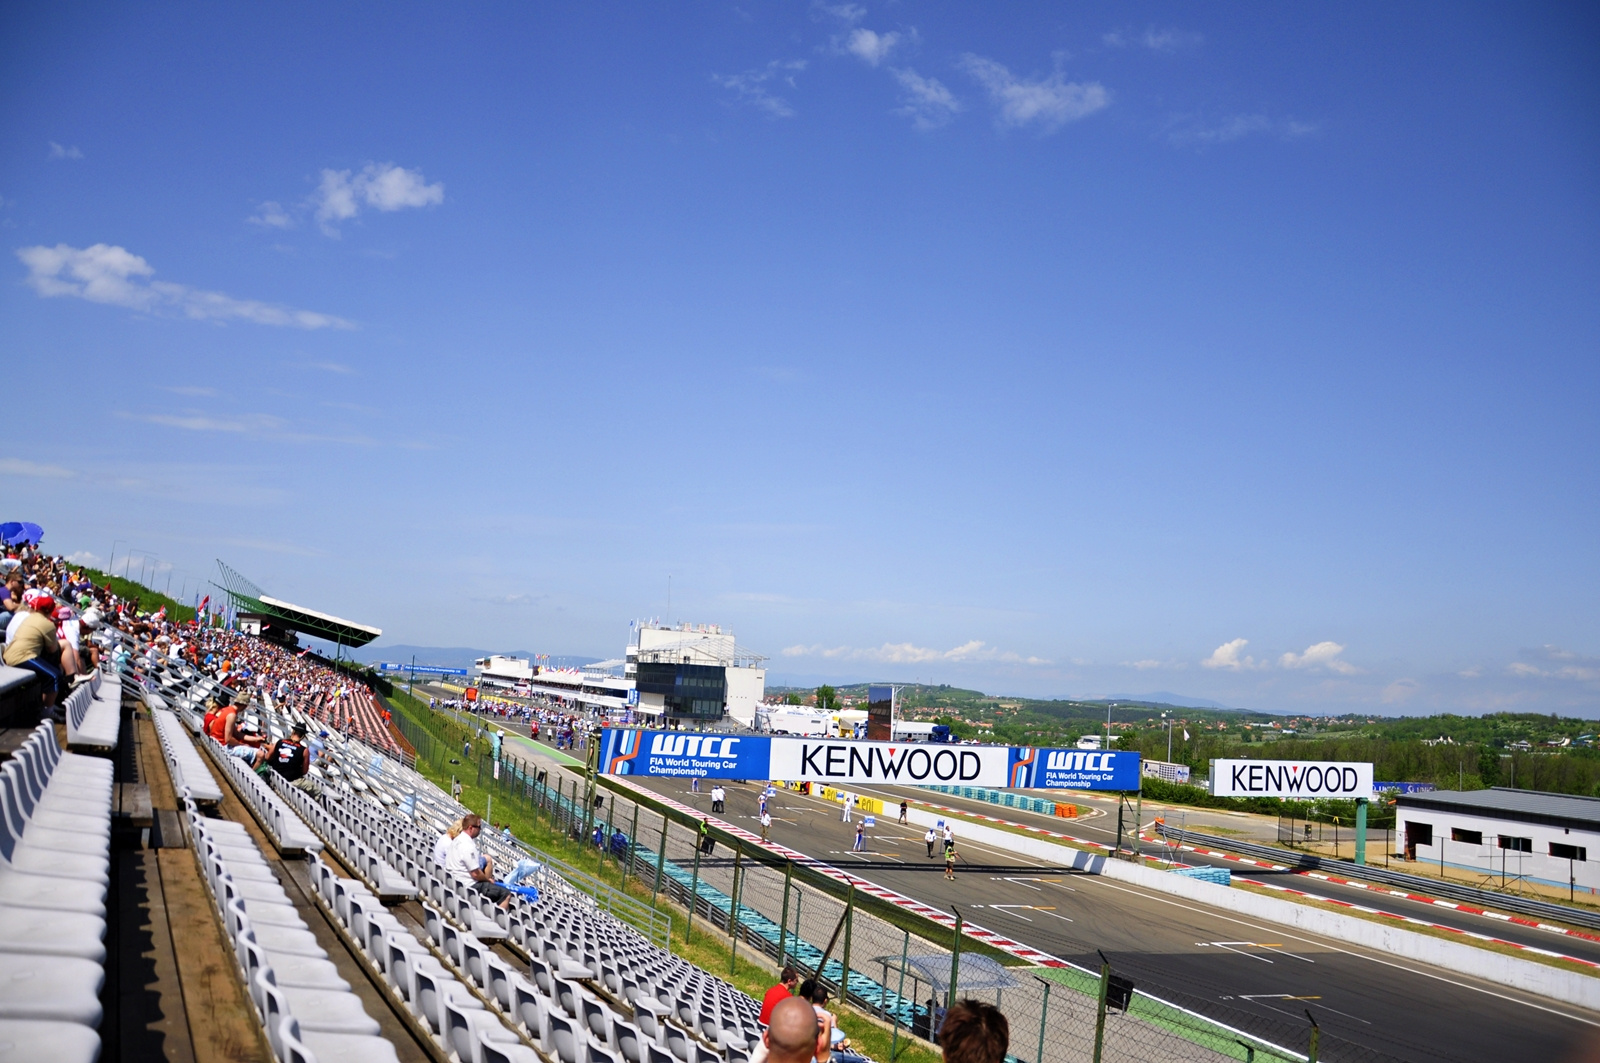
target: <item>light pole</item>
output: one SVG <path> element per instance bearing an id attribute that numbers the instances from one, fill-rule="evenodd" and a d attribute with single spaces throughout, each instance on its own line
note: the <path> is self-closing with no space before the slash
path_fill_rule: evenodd
<path id="1" fill-rule="evenodd" d="M 114 542 L 107 568 L 107 575 L 114 573 L 114 566 L 115 550 L 117 545 L 127 545 L 127 540 L 116 539 Z"/>
<path id="2" fill-rule="evenodd" d="M 1173 720 L 1167 712 L 1163 712 L 1162 717 L 1167 723 L 1168 736 L 1166 761 L 1171 763 L 1172 732 Z"/>

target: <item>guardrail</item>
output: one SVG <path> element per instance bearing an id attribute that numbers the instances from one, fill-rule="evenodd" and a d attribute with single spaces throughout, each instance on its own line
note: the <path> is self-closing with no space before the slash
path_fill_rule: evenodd
<path id="1" fill-rule="evenodd" d="M 1247 856 L 1270 860 L 1298 870 L 1317 870 L 1374 882 L 1485 907 L 1504 909 L 1520 914 L 1556 920 L 1600 931 L 1600 914 L 1554 903 L 1527 898 L 1340 860 L 1327 859 L 1311 854 L 1304 854 L 1157 824 L 1158 833 L 1178 843 L 1198 843 Z"/>

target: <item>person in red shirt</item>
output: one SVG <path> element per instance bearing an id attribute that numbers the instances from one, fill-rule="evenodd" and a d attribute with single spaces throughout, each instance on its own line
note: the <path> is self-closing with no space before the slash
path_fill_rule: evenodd
<path id="1" fill-rule="evenodd" d="M 782 1001 L 792 996 L 799 981 L 799 977 L 793 966 L 786 966 L 781 970 L 779 982 L 770 988 L 764 996 L 759 1017 L 759 1021 L 764 1025 L 770 1024 L 773 1010 Z"/>

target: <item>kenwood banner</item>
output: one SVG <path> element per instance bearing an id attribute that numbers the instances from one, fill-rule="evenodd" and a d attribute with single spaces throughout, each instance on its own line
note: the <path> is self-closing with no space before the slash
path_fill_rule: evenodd
<path id="1" fill-rule="evenodd" d="M 1335 798 L 1344 799 L 1371 799 L 1373 795 L 1373 764 L 1357 762 L 1227 760 L 1211 761 L 1210 783 L 1212 795 L 1235 797 L 1272 797 L 1296 799 Z"/>
<path id="2" fill-rule="evenodd" d="M 989 788 L 1064 788 L 1134 791 L 1140 787 L 1140 757 L 1139 753 L 909 742 L 905 743 L 818 738 L 779 737 L 607 728 L 602 732 L 600 771 L 610 774 L 817 782 L 837 785 L 965 785 Z"/>

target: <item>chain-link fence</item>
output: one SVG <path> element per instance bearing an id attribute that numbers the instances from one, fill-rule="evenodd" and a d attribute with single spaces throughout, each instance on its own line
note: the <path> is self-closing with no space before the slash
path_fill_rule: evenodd
<path id="1" fill-rule="evenodd" d="M 735 954 L 760 954 L 776 965 L 788 963 L 838 993 L 848 977 L 848 1004 L 894 1028 L 895 1036 L 932 1039 L 951 1000 L 974 998 L 998 1005 L 1010 1021 L 1012 1063 L 1137 1063 L 1176 1060 L 1286 1061 L 1316 1059 L 1355 1063 L 1397 1063 L 1397 1058 L 1318 1030 L 1314 1018 L 1269 1017 L 1169 987 L 1136 957 L 1117 956 L 1110 965 L 1088 942 L 1070 942 L 1059 950 L 1069 966 L 1031 966 L 919 917 L 895 918 L 885 905 L 817 872 L 804 861 L 788 861 L 763 848 L 716 830 L 705 838 L 687 816 L 642 795 L 639 801 L 606 787 L 586 791 L 586 780 L 507 751 L 496 772 L 484 749 L 462 757 L 438 737 L 419 734 L 405 728 L 423 764 L 457 762 L 452 766 L 556 832 L 594 845 L 651 893 L 652 902 L 688 910 L 690 923 L 728 935 Z"/>

